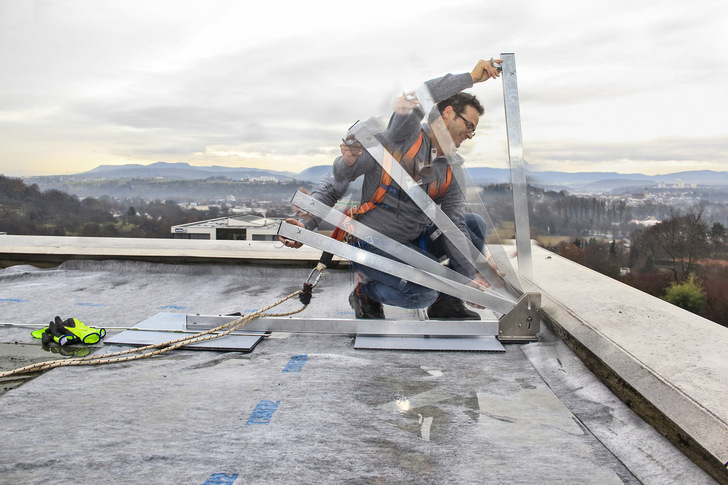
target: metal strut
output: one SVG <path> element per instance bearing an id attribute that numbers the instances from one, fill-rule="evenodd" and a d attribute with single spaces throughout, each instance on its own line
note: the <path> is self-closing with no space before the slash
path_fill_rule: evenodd
<path id="1" fill-rule="evenodd" d="M 523 293 L 519 285 L 506 280 L 509 289 L 521 295 L 516 303 L 489 289 L 482 291 L 468 286 L 469 280 L 456 272 L 352 219 L 299 192 L 294 195 L 292 203 L 386 252 L 398 261 L 374 254 L 283 222 L 279 229 L 279 235 L 436 290 L 486 307 L 503 315 L 499 319 L 498 337 L 504 341 L 534 341 L 540 328 L 540 293 Z M 392 156 L 375 136 L 379 129 L 368 122 L 356 122 L 349 131 L 401 188 L 492 285 L 503 281 L 495 266 L 465 236 L 420 186 L 398 163 L 384 163 Z M 532 280 L 532 264 L 527 199 L 527 190 L 521 134 L 519 105 L 514 54 L 501 54 L 503 78 L 504 101 L 513 192 L 518 262 L 518 273 Z M 427 87 L 417 89 L 417 96 L 425 113 L 436 107 Z M 466 186 L 467 173 L 448 156 L 448 162 L 453 168 L 461 188 Z M 439 140 L 446 135 L 435 133 Z"/>
<path id="2" fill-rule="evenodd" d="M 472 283 L 470 279 L 415 250 L 408 246 L 400 243 L 357 221 L 347 217 L 341 212 L 322 203 L 303 193 L 298 191 L 291 201 L 292 205 L 302 208 L 315 216 L 380 249 L 401 261 L 411 266 L 428 272 L 444 280 L 456 282 L 469 287 Z M 507 293 L 503 296 L 490 289 L 485 287 L 484 292 L 508 308 L 513 305 L 513 301 Z M 489 304 L 491 308 L 498 306 Z"/>
<path id="3" fill-rule="evenodd" d="M 295 225 L 282 222 L 278 234 L 282 236 L 322 250 L 418 284 L 486 307 L 503 315 L 498 320 L 498 338 L 503 341 L 515 342 L 536 340 L 536 336 L 540 328 L 540 293 L 524 293 L 516 303 L 493 294 L 484 292 L 466 285 L 412 266 L 363 250 L 359 248 L 333 239 Z M 422 328 L 421 335 L 426 334 Z M 477 321 L 473 324 L 485 323 Z"/>
<path id="4" fill-rule="evenodd" d="M 349 130 L 377 162 L 386 170 L 389 164 L 388 172 L 392 178 L 408 196 L 439 229 L 443 231 L 443 236 L 447 238 L 492 286 L 498 287 L 503 285 L 503 280 L 494 267 L 438 206 L 412 177 L 397 163 L 388 164 L 384 163 L 385 157 L 392 156 L 379 141 L 366 123 L 357 123 Z"/>
<path id="5" fill-rule="evenodd" d="M 524 164 L 519 99 L 516 74 L 515 57 L 513 53 L 502 53 L 501 57 L 502 61 L 502 74 L 509 158 L 511 173 L 511 182 L 513 190 L 514 214 L 515 219 L 516 241 L 518 256 L 518 273 L 532 281 L 533 276 L 527 194 L 527 184 Z"/>
<path id="6" fill-rule="evenodd" d="M 406 280 L 444 293 L 462 298 L 467 301 L 488 307 L 500 313 L 506 313 L 515 305 L 511 301 L 491 295 L 472 287 L 439 276 L 383 256 L 378 255 L 305 229 L 299 226 L 283 222 L 278 231 L 279 235 L 336 255 L 354 262 L 379 270 Z"/>

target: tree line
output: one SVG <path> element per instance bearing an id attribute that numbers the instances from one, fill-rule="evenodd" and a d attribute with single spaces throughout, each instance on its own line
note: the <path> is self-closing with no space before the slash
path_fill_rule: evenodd
<path id="1" fill-rule="evenodd" d="M 238 200 L 245 199 L 279 201 L 288 200 L 300 185 L 309 189 L 314 185 L 309 182 L 289 181 L 249 181 L 235 180 L 221 176 L 204 179 L 150 179 L 140 178 L 93 180 L 69 180 L 65 178 L 44 177 L 41 187 L 75 194 L 82 198 L 90 197 L 99 198 L 133 199 L 141 197 L 160 200 L 173 200 L 181 203 L 208 200 L 220 200 L 231 196 Z"/>
<path id="2" fill-rule="evenodd" d="M 724 225 L 712 220 L 706 204 L 681 209 L 649 201 L 632 207 L 623 200 L 573 196 L 564 191 L 556 192 L 529 186 L 529 212 L 532 234 L 536 239 L 540 235 L 568 236 L 569 240 L 548 248 L 567 258 L 661 298 L 671 298 L 674 303 L 721 324 L 728 325 L 728 236 Z M 41 191 L 36 184 L 27 185 L 20 179 L 0 176 L 0 231 L 12 234 L 36 235 L 171 238 L 170 226 L 230 215 L 227 205 L 213 206 L 203 210 L 183 208 L 171 200 L 148 201 L 139 197 L 115 199 L 107 196 L 81 198 L 56 189 Z M 510 187 L 504 183 L 484 187 L 482 197 L 494 223 L 513 220 Z M 248 207 L 256 207 L 268 217 L 286 217 L 292 215 L 290 205 L 285 202 L 264 202 L 248 198 L 245 202 Z M 633 219 L 642 219 L 652 214 L 663 221 L 651 227 L 641 227 L 632 223 Z M 299 186 L 273 184 L 278 190 L 283 189 L 291 195 Z M 612 234 L 610 243 L 590 236 L 595 233 Z M 260 198 L 267 198 L 263 190 Z"/>
<path id="3" fill-rule="evenodd" d="M 574 238 L 572 242 L 563 242 L 551 249 L 565 257 L 683 308 L 722 325 L 728 326 L 728 232 L 724 224 L 706 219 L 704 207 L 698 205 L 684 209 L 670 208 L 665 219 L 650 227 L 640 227 L 632 230 L 626 243 L 613 239 L 609 244 L 595 239 Z"/>
<path id="4" fill-rule="evenodd" d="M 607 234 L 613 236 L 628 236 L 635 228 L 634 220 L 643 220 L 651 215 L 660 220 L 667 219 L 675 212 L 676 206 L 649 199 L 643 199 L 637 204 L 631 204 L 623 197 L 606 198 L 602 197 L 572 195 L 565 191 L 554 191 L 528 185 L 528 199 L 529 219 L 532 236 L 556 236 L 583 237 L 593 234 Z M 514 220 L 512 201 L 512 195 L 509 184 L 492 184 L 482 188 L 481 196 L 491 218 L 495 223 Z M 702 202 L 703 219 L 720 217 L 725 218 L 725 204 Z"/>
<path id="5" fill-rule="evenodd" d="M 105 237 L 142 237 L 171 238 L 170 227 L 174 225 L 225 216 L 228 212 L 226 207 L 212 206 L 204 210 L 191 209 L 185 210 L 173 201 L 148 201 L 141 198 L 119 199 L 86 197 L 82 199 L 62 191 L 54 189 L 41 191 L 36 184 L 26 185 L 20 178 L 11 178 L 0 175 L 0 231 L 20 235 L 78 236 Z"/>

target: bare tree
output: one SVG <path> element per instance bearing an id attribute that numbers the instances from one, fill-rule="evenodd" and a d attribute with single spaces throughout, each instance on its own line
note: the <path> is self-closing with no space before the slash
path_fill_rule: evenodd
<path id="1" fill-rule="evenodd" d="M 669 209 L 669 218 L 647 230 L 643 243 L 656 255 L 665 256 L 670 260 L 674 281 L 679 282 L 695 271 L 697 260 L 706 255 L 709 249 L 708 240 L 709 229 L 703 218 L 704 207 L 700 206 L 692 206 L 684 213 L 674 207 Z"/>

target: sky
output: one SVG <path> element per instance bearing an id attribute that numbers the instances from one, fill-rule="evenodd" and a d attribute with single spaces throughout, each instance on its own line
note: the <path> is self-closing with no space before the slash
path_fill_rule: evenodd
<path id="1" fill-rule="evenodd" d="M 534 170 L 660 174 L 691 170 L 728 170 L 728 1 L 556 0 L 341 1 L 125 0 L 0 0 L 0 175 L 15 176 L 75 174 L 105 165 L 183 161 L 195 166 L 251 167 L 293 172 L 332 163 L 349 125 L 376 115 L 387 119 L 393 97 L 447 73 L 469 72 L 479 60 L 514 53 L 517 70 L 524 158 Z M 501 79 L 476 84 L 471 90 L 487 108 L 474 138 L 460 148 L 467 166 L 506 168 L 509 164 Z"/>

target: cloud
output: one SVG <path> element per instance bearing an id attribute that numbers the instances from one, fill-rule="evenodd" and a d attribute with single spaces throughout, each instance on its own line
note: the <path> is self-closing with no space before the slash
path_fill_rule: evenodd
<path id="1" fill-rule="evenodd" d="M 728 156 L 728 135 L 708 137 L 677 137 L 617 143 L 599 142 L 586 142 L 578 140 L 566 140 L 544 141 L 529 144 L 526 157 L 531 164 L 550 170 L 563 170 L 566 165 L 569 169 L 565 171 L 577 171 L 585 166 L 601 167 L 610 171 L 615 170 L 618 165 L 619 171 L 640 172 L 651 174 L 666 173 L 663 169 L 666 163 L 671 169 L 679 165 L 681 170 L 706 169 L 716 170 Z"/>
<path id="2" fill-rule="evenodd" d="M 581 170 L 627 159 L 651 167 L 679 161 L 719 165 L 725 158 L 728 39 L 725 29 L 728 7 L 713 1 L 698 8 L 687 2 L 666 1 L 655 5 L 624 0 L 556 3 L 459 0 L 446 4 L 429 0 L 411 4 L 374 0 L 366 5 L 326 1 L 305 3 L 201 1 L 149 1 L 106 2 L 71 0 L 60 2 L 0 2 L 0 152 L 0 173 L 22 166 L 42 174 L 54 166 L 76 164 L 81 171 L 106 162 L 187 161 L 201 164 L 234 163 L 285 163 L 300 166 L 330 162 L 346 129 L 355 121 L 389 113 L 392 96 L 446 72 L 468 72 L 479 58 L 488 58 L 502 52 L 516 52 L 525 152 L 531 162 L 569 163 Z M 500 82 L 491 81 L 473 88 L 488 110 L 466 155 L 474 164 L 503 163 L 506 151 Z"/>

